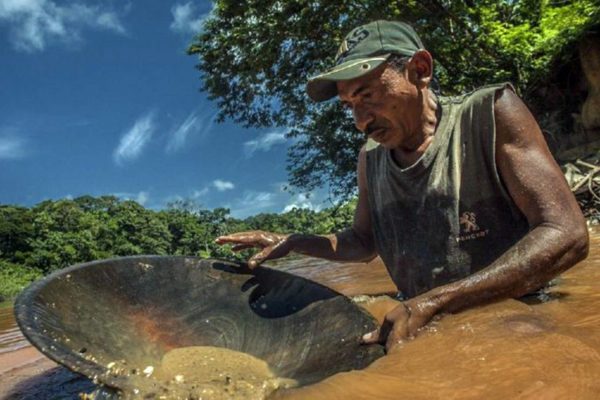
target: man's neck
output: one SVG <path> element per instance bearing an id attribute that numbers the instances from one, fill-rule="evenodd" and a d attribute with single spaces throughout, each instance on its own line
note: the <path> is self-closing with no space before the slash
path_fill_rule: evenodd
<path id="1" fill-rule="evenodd" d="M 410 141 L 405 145 L 392 150 L 392 154 L 395 160 L 401 167 L 405 168 L 414 164 L 424 153 L 431 144 L 433 140 L 439 120 L 439 109 L 437 101 L 437 96 L 427 88 L 422 91 L 423 97 L 423 106 L 421 115 L 422 117 L 420 127 L 417 132 L 413 137 L 414 139 Z"/>

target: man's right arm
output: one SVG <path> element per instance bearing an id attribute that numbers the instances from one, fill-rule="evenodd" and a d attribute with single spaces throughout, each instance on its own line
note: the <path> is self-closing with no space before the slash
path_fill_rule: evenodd
<path id="1" fill-rule="evenodd" d="M 359 154 L 357 171 L 358 191 L 358 201 L 352 226 L 344 231 L 330 235 L 281 234 L 259 231 L 241 232 L 216 238 L 218 244 L 233 244 L 235 251 L 254 247 L 262 249 L 261 251 L 250 258 L 248 264 L 252 268 L 267 260 L 281 258 L 292 252 L 325 259 L 339 261 L 359 261 L 366 262 L 372 260 L 376 255 L 372 232 L 368 199 L 366 169 L 366 151 L 364 145 Z"/>

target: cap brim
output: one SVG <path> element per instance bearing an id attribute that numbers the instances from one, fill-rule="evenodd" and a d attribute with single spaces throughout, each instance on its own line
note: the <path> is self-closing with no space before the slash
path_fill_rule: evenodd
<path id="1" fill-rule="evenodd" d="M 307 93 L 312 100 L 319 102 L 330 99 L 338 94 L 336 82 L 346 80 L 357 78 L 375 69 L 387 60 L 390 54 L 386 54 L 373 57 L 350 60 L 334 67 L 322 74 L 316 76 L 309 79 L 306 88 Z"/>

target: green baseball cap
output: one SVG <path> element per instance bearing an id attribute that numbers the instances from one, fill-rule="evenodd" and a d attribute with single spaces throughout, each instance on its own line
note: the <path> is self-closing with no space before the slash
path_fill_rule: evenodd
<path id="1" fill-rule="evenodd" d="M 335 65 L 328 70 L 309 79 L 306 89 L 310 98 L 318 102 L 327 100 L 337 95 L 336 81 L 353 79 L 372 71 L 388 59 L 391 54 L 411 56 L 417 51 L 424 48 L 420 38 L 411 26 L 403 22 L 379 20 L 355 28 L 346 36 L 339 48 L 335 58 Z"/>

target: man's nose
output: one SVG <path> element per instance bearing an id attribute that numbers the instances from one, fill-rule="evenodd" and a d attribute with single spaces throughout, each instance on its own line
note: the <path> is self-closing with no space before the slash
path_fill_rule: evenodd
<path id="1" fill-rule="evenodd" d="M 374 119 L 373 114 L 366 107 L 360 106 L 355 106 L 353 110 L 354 121 L 356 128 L 362 132 L 365 132 L 367 127 Z"/>

